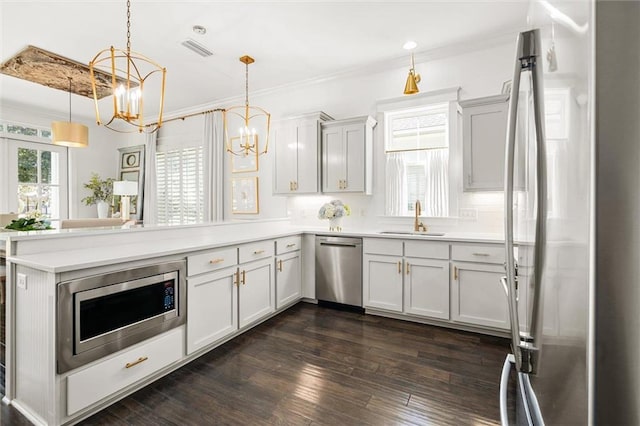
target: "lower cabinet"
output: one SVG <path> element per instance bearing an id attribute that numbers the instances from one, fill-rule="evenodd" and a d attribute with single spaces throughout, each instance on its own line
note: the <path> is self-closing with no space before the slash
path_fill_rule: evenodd
<path id="1" fill-rule="evenodd" d="M 273 276 L 273 258 L 270 258 L 245 264 L 240 266 L 239 270 L 238 303 L 238 319 L 240 328 L 252 323 L 275 311 L 275 290 Z"/>
<path id="2" fill-rule="evenodd" d="M 237 281 L 238 267 L 232 267 L 197 277 L 188 279 L 187 286 L 188 291 L 187 306 L 187 353 L 189 354 L 200 349 L 233 333 L 238 329 L 238 300 Z"/>
<path id="3" fill-rule="evenodd" d="M 302 291 L 301 270 L 301 261 L 300 250 L 276 257 L 276 309 L 279 309 L 301 298 Z"/>
<path id="4" fill-rule="evenodd" d="M 500 280 L 505 273 L 503 265 L 494 264 L 459 262 L 452 262 L 453 277 L 452 282 L 452 320 L 457 322 L 502 329 L 510 329 L 509 311 L 506 296 Z"/>
<path id="5" fill-rule="evenodd" d="M 371 255 L 365 254 L 363 257 L 363 303 L 364 307 L 375 308 L 396 312 L 403 312 L 403 258 L 401 257 L 378 255 Z"/>
<path id="6" fill-rule="evenodd" d="M 405 259 L 404 312 L 409 314 L 449 320 L 449 261 L 432 259 L 409 258 Z"/>

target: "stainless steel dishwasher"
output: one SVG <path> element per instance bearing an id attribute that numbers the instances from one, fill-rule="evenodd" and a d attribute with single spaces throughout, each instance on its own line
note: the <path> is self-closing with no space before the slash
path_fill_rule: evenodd
<path id="1" fill-rule="evenodd" d="M 356 238 L 325 236 L 317 236 L 315 244 L 316 260 L 316 298 L 320 301 L 330 302 L 354 306 L 362 308 L 362 239 Z"/>

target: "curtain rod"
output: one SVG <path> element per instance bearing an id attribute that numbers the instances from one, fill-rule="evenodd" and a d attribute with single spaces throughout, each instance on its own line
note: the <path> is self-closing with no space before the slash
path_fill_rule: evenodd
<path id="1" fill-rule="evenodd" d="M 163 120 L 163 124 L 168 122 L 180 120 L 184 120 L 187 118 L 214 112 L 222 112 L 226 111 L 225 109 L 221 108 L 215 108 L 217 109 L 207 110 L 203 111 L 189 114 L 183 116 L 171 118 L 166 120 Z M 145 126 L 147 127 L 151 127 L 156 125 L 159 123 L 155 122 L 157 123 L 151 123 Z"/>

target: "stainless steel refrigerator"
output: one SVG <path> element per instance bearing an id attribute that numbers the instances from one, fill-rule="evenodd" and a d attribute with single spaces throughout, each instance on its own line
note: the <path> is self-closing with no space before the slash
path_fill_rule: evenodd
<path id="1" fill-rule="evenodd" d="M 640 25 L 640 2 L 548 1 L 531 1 L 527 20 L 532 30 L 521 33 L 516 41 L 505 155 L 505 228 L 506 272 L 503 282 L 511 319 L 512 354 L 506 358 L 501 378 L 501 415 L 503 424 L 541 425 L 576 424 L 640 424 L 640 226 Z M 508 408 L 511 389 L 516 388 L 515 418 Z M 525 187 L 514 187 L 514 176 L 526 176 Z"/>

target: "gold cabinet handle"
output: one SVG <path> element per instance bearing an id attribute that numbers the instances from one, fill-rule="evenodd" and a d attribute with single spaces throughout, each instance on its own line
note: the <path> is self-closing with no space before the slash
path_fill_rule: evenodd
<path id="1" fill-rule="evenodd" d="M 489 253 L 485 253 L 475 252 L 471 254 L 474 256 L 478 256 L 487 257 L 491 255 Z"/>
<path id="2" fill-rule="evenodd" d="M 240 272 L 238 268 L 235 273 L 234 271 L 233 278 L 233 285 L 238 286 L 239 286 L 239 280 Z"/>
<path id="3" fill-rule="evenodd" d="M 410 273 L 410 266 L 409 262 L 406 262 L 406 274 L 409 275 Z"/>
<path id="4" fill-rule="evenodd" d="M 347 180 L 343 180 L 343 189 L 347 189 L 348 187 Z"/>
<path id="5" fill-rule="evenodd" d="M 246 272 L 244 269 L 242 272 L 242 285 L 245 285 L 246 283 Z"/>
<path id="6" fill-rule="evenodd" d="M 285 246 L 288 248 L 295 247 L 296 245 L 296 243 L 290 243 Z"/>
<path id="7" fill-rule="evenodd" d="M 401 274 L 402 272 L 402 262 L 400 261 L 398 261 L 398 273 Z"/>
<path id="8" fill-rule="evenodd" d="M 217 259 L 213 259 L 208 263 L 212 264 L 216 264 L 224 262 L 225 259 L 223 258 L 215 258 Z"/>
<path id="9" fill-rule="evenodd" d="M 136 361 L 129 363 L 128 362 L 125 366 L 126 369 L 128 369 L 137 365 L 149 359 L 146 356 L 138 358 Z"/>
<path id="10" fill-rule="evenodd" d="M 294 190 L 297 191 L 298 189 L 298 185 L 297 181 L 295 181 L 293 182 Z"/>
<path id="11" fill-rule="evenodd" d="M 283 269 L 283 262 L 284 261 L 280 260 L 278 262 L 278 269 L 281 273 Z"/>
<path id="12" fill-rule="evenodd" d="M 256 250 L 252 253 L 255 255 L 261 254 L 264 253 L 265 250 L 263 249 L 258 249 L 260 250 Z"/>
<path id="13" fill-rule="evenodd" d="M 291 181 L 290 180 L 289 185 L 290 191 L 294 190 L 293 189 L 293 184 L 292 186 L 293 182 Z"/>
<path id="14" fill-rule="evenodd" d="M 454 280 L 457 280 L 458 278 L 458 268 L 454 266 Z"/>

